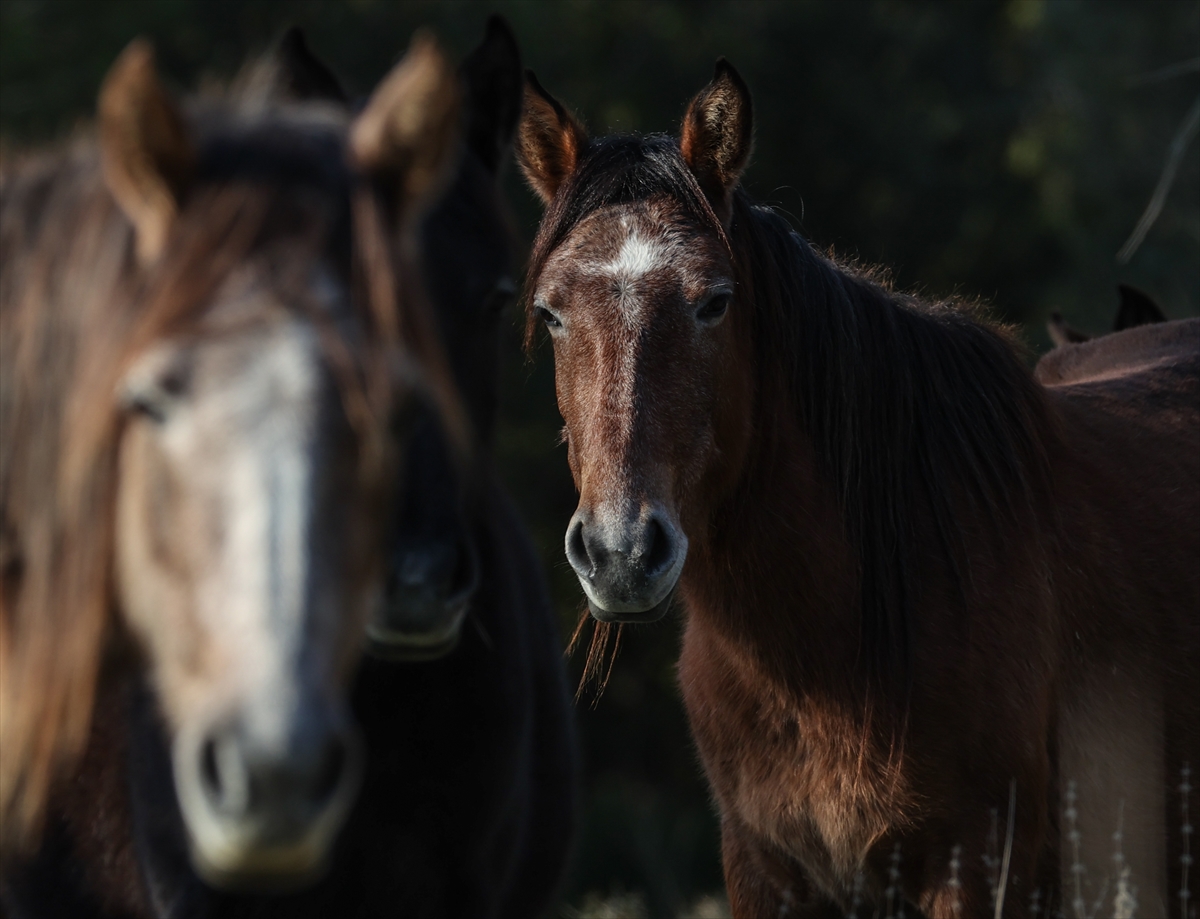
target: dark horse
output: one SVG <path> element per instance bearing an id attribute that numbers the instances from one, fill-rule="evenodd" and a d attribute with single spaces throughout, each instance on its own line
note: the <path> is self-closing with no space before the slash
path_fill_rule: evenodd
<path id="1" fill-rule="evenodd" d="M 464 155 L 450 188 L 423 223 L 421 255 L 438 330 L 469 424 L 472 448 L 464 463 L 452 463 L 438 415 L 427 413 L 415 431 L 407 459 L 404 497 L 393 535 L 389 593 L 371 632 L 373 652 L 402 659 L 441 654 L 439 660 L 367 667 L 361 718 L 408 736 L 410 746 L 381 768 L 381 780 L 392 783 L 399 772 L 418 805 L 405 834 L 406 879 L 403 893 L 414 915 L 536 917 L 550 906 L 570 853 L 575 824 L 578 770 L 575 734 L 559 633 L 540 560 L 515 505 L 501 484 L 491 459 L 498 403 L 500 331 L 515 297 L 514 238 L 498 185 L 500 170 L 510 153 L 523 98 L 523 75 L 517 43 L 502 19 L 491 17 L 482 43 L 463 64 L 466 119 Z M 416 640 L 425 629 L 435 641 Z"/>
<path id="2" fill-rule="evenodd" d="M 385 538 L 409 407 L 419 388 L 456 414 L 443 359 L 413 294 L 407 237 L 453 161 L 458 121 L 457 78 L 431 40 L 423 40 L 400 62 L 358 117 L 331 105 L 270 103 L 248 96 L 178 105 L 160 86 L 149 45 L 135 41 L 116 62 L 100 90 L 97 139 L 5 163 L 0 200 L 3 431 L 0 440 L 0 749 L 0 897 L 6 915 L 164 915 L 190 908 L 175 878 L 202 876 L 217 888 L 295 887 L 323 874 L 363 781 L 363 749 L 349 704 L 370 610 L 384 590 Z"/>
<path id="3" fill-rule="evenodd" d="M 1010 335 L 964 303 L 924 303 L 814 250 L 773 211 L 753 204 L 738 185 L 752 146 L 751 98 L 741 78 L 724 60 L 686 112 L 680 138 L 624 136 L 595 139 L 530 76 L 517 150 L 527 178 L 548 206 L 532 254 L 527 284 L 530 341 L 543 324 L 553 343 L 559 404 L 580 503 L 566 535 L 566 551 L 599 625 L 653 621 L 677 598 L 686 622 L 678 674 L 692 731 L 721 816 L 723 859 L 729 896 L 736 917 L 922 912 L 931 917 L 1039 914 L 1060 897 L 1077 913 L 1101 897 L 1117 828 L 1124 847 L 1106 889 L 1119 897 L 1137 885 L 1144 910 L 1179 914 L 1181 881 L 1178 776 L 1200 760 L 1200 467 L 1200 322 L 1162 324 L 1109 336 L 1082 373 L 1045 386 L 1032 377 Z M 1137 337 L 1130 355 L 1113 345 Z"/>

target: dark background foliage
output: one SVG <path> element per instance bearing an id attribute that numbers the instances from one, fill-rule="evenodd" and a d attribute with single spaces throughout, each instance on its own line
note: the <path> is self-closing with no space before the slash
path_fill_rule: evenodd
<path id="1" fill-rule="evenodd" d="M 719 54 L 733 60 L 755 93 L 757 148 L 745 182 L 756 198 L 779 206 L 810 239 L 841 254 L 888 266 L 901 288 L 984 299 L 1007 320 L 1022 324 L 1034 350 L 1048 347 L 1043 324 L 1052 309 L 1093 333 L 1112 325 L 1118 280 L 1143 287 L 1175 318 L 1200 314 L 1200 158 L 1193 143 L 1158 220 L 1127 266 L 1115 261 L 1157 182 L 1169 145 L 1200 90 L 1200 71 L 1154 79 L 1160 69 L 1196 58 L 1200 43 L 1200 4 L 1191 0 L 803 0 L 788 3 L 764 1 L 499 0 L 495 3 L 290 0 L 5 0 L 0 6 L 0 143 L 9 151 L 62 137 L 90 118 L 98 83 L 117 53 L 136 34 L 154 39 L 165 75 L 181 90 L 230 77 L 248 56 L 266 50 L 288 24 L 299 24 L 355 94 L 366 94 L 403 50 L 414 27 L 427 24 L 460 56 L 477 42 L 489 11 L 506 14 L 542 83 L 580 114 L 593 131 L 675 131 L 689 97 L 705 83 Z M 606 694 L 578 706 L 586 768 L 584 828 L 565 895 L 576 903 L 585 890 L 642 890 L 652 914 L 663 915 L 720 883 L 715 820 L 682 717 L 674 679 L 677 621 L 627 633 Z M 506 345 L 498 460 L 543 550 L 566 634 L 581 608 L 579 590 L 562 557 L 562 535 L 576 500 L 560 446 L 549 349 L 525 362 L 515 316 Z M 506 175 L 510 202 L 524 241 L 531 240 L 539 210 L 511 167 Z"/>

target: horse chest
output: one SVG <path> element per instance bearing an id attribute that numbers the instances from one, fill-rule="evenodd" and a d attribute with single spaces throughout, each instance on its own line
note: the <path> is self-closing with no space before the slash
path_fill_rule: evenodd
<path id="1" fill-rule="evenodd" d="M 685 639 L 680 671 L 684 700 L 702 761 L 724 817 L 731 817 L 799 862 L 811 880 L 832 894 L 848 895 L 869 849 L 889 827 L 894 790 L 881 788 L 878 775 L 863 763 L 861 726 L 808 700 L 790 698 L 747 671 L 747 665 L 732 655 L 711 656 L 712 648 Z"/>

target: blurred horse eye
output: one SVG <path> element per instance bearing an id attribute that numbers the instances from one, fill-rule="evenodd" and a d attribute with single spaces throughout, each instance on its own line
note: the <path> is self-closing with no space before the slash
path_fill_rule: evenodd
<path id="1" fill-rule="evenodd" d="M 489 294 L 486 302 L 487 310 L 492 313 L 500 313 L 512 303 L 516 293 L 516 285 L 512 278 L 505 276 L 498 280 Z"/>

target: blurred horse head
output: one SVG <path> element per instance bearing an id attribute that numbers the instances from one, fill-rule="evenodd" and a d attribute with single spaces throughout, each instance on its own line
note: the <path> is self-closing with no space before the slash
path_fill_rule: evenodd
<path id="1" fill-rule="evenodd" d="M 107 656 L 112 669 L 142 669 L 154 690 L 170 742 L 174 783 L 196 870 L 217 886 L 296 884 L 319 873 L 356 791 L 363 756 L 345 703 L 369 611 L 383 588 L 382 544 L 411 401 L 419 389 L 454 411 L 439 352 L 411 292 L 407 233 L 439 189 L 456 144 L 458 91 L 453 73 L 430 39 L 420 37 L 356 119 L 332 105 L 269 103 L 249 98 L 179 105 L 160 87 L 150 46 L 135 41 L 114 64 L 100 92 L 97 146 L 29 161 L 5 176 L 2 225 L 5 406 L 1 476 L 5 578 L 0 630 L 4 762 L 0 774 L 6 848 L 32 838 L 54 778 L 69 774 L 87 734 L 104 653 L 129 635 L 137 653 Z"/>
<path id="2" fill-rule="evenodd" d="M 421 409 L 405 461 L 405 480 L 390 534 L 387 590 L 367 625 L 371 651 L 384 658 L 408 660 L 437 658 L 455 647 L 480 579 L 479 551 L 471 530 L 478 515 L 478 464 L 491 445 L 495 423 L 500 322 L 515 295 L 512 234 L 498 184 L 499 171 L 512 140 L 521 108 L 523 77 L 518 46 L 508 26 L 498 17 L 490 18 L 484 39 L 460 67 L 465 113 L 464 143 L 457 169 L 444 195 L 430 210 L 421 228 L 422 264 L 439 335 L 466 410 L 472 437 L 469 451 L 458 450 L 439 413 Z"/>

